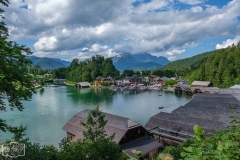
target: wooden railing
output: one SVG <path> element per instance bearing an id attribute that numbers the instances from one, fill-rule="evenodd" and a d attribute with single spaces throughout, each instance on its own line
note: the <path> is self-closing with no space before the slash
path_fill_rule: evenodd
<path id="1" fill-rule="evenodd" d="M 193 137 L 193 135 L 186 134 L 176 131 L 166 129 L 158 127 L 153 127 L 155 128 L 152 128 L 148 130 L 149 132 L 154 134 L 157 135 L 168 138 L 174 140 L 180 141 L 182 142 L 189 138 Z M 156 130 L 157 128 L 157 132 Z"/>

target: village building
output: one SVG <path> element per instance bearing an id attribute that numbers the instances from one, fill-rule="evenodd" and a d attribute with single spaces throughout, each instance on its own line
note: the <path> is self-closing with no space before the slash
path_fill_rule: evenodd
<path id="1" fill-rule="evenodd" d="M 188 85 L 184 84 L 180 84 L 176 86 L 174 90 L 176 93 L 190 92 L 189 91 L 191 92 L 191 89 Z"/>
<path id="2" fill-rule="evenodd" d="M 144 83 L 143 82 L 142 77 L 139 77 L 135 75 L 133 76 L 129 76 L 131 77 L 127 76 L 124 78 L 123 78 L 122 82 L 123 80 L 123 84 L 128 85 L 136 85 Z"/>
<path id="3" fill-rule="evenodd" d="M 78 88 L 89 88 L 91 86 L 89 82 L 79 82 L 75 84 L 75 87 Z"/>
<path id="4" fill-rule="evenodd" d="M 53 83 L 58 84 L 65 84 L 66 80 L 67 79 L 55 79 L 54 78 Z"/>
<path id="5" fill-rule="evenodd" d="M 106 77 L 108 78 L 102 78 L 102 82 L 105 83 L 114 83 L 115 81 L 115 79 L 110 76 Z"/>
<path id="6" fill-rule="evenodd" d="M 190 85 L 193 87 L 213 87 L 213 83 L 209 81 L 195 81 Z"/>
<path id="7" fill-rule="evenodd" d="M 104 78 L 100 76 L 98 76 L 95 80 L 95 85 L 101 85 L 101 83 L 114 83 L 115 81 L 115 79 L 110 76 L 109 76 L 106 78 Z"/>
<path id="8" fill-rule="evenodd" d="M 99 76 L 95 79 L 95 85 L 100 85 L 102 80 L 102 78 L 103 77 Z"/>
<path id="9" fill-rule="evenodd" d="M 117 86 L 123 86 L 124 85 L 122 80 L 117 80 L 115 81 Z"/>
<path id="10" fill-rule="evenodd" d="M 188 80 L 179 80 L 179 82 L 177 83 L 182 84 L 187 84 L 188 82 Z"/>
<path id="11" fill-rule="evenodd" d="M 235 88 L 240 89 L 240 84 L 236 84 L 233 86 L 229 88 Z"/>
<path id="12" fill-rule="evenodd" d="M 150 84 L 155 85 L 153 84 L 160 85 L 158 84 L 163 85 L 166 80 L 169 80 L 169 78 L 165 77 L 161 77 L 154 75 L 150 75 L 148 76 Z"/>
<path id="13" fill-rule="evenodd" d="M 105 113 L 105 120 L 107 120 L 107 122 L 104 128 L 108 136 L 115 134 L 113 141 L 120 145 L 121 145 L 121 150 L 126 153 L 129 157 L 137 158 L 136 157 L 131 151 L 134 149 L 136 149 L 143 152 L 143 158 L 150 158 L 154 157 L 158 153 L 158 149 L 163 146 L 158 142 L 152 138 L 146 136 L 147 132 L 147 131 L 144 127 L 137 123 L 127 118 L 107 113 Z M 82 133 L 86 128 L 80 124 L 80 122 L 84 122 L 84 124 L 87 120 L 88 114 L 89 114 L 91 110 L 90 109 L 86 109 L 76 114 L 61 128 L 67 132 L 67 138 L 71 141 L 75 141 L 83 138 L 83 134 Z"/>

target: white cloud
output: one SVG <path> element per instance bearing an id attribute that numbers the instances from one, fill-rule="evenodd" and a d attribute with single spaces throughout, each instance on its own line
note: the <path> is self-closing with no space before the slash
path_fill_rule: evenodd
<path id="1" fill-rule="evenodd" d="M 220 44 L 218 44 L 216 45 L 216 49 L 228 48 L 226 47 L 231 46 L 233 45 L 231 44 L 237 44 L 240 40 L 240 36 L 237 36 L 233 39 L 229 39 L 225 41 L 224 41 Z"/>
<path id="2" fill-rule="evenodd" d="M 138 7 L 134 8 L 132 8 L 134 13 L 141 14 L 147 13 L 150 12 L 157 10 L 159 10 L 163 9 L 167 7 L 171 4 L 172 4 L 172 0 L 168 1 L 170 0 L 160 0 L 162 1 L 156 0 L 151 0 L 150 2 L 146 3 L 141 3 Z"/>
<path id="3" fill-rule="evenodd" d="M 192 12 L 201 12 L 203 10 L 202 7 L 198 6 L 193 7 L 191 8 Z"/>
<path id="4" fill-rule="evenodd" d="M 101 55 L 105 57 L 112 57 L 117 55 L 117 53 L 112 50 L 114 49 L 112 49 L 107 46 L 106 45 L 102 46 L 98 44 L 95 44 L 89 48 L 84 47 L 78 54 L 73 58 L 79 58 L 77 59 L 84 60 L 90 58 L 95 55 Z"/>
<path id="5" fill-rule="evenodd" d="M 198 46 L 198 42 L 186 42 L 188 43 L 184 44 L 184 48 L 189 47 L 193 48 L 194 47 Z"/>
<path id="6" fill-rule="evenodd" d="M 172 56 L 168 57 L 169 62 L 170 61 L 172 61 L 176 60 L 177 57 L 175 56 Z"/>
<path id="7" fill-rule="evenodd" d="M 166 54 L 164 55 L 168 56 L 179 55 L 185 53 L 185 49 L 181 50 L 174 50 L 166 52 Z"/>
<path id="8" fill-rule="evenodd" d="M 206 11 L 211 12 L 216 12 L 220 10 L 217 6 L 206 5 L 207 9 L 206 7 Z"/>
<path id="9" fill-rule="evenodd" d="M 203 3 L 205 1 L 203 0 L 179 0 L 179 2 L 186 4 L 194 5 Z"/>
<path id="10" fill-rule="evenodd" d="M 51 51 L 55 49 L 58 42 L 57 41 L 56 37 L 52 37 L 54 36 L 50 37 L 44 37 L 39 39 L 39 41 L 34 44 L 34 49 L 35 47 L 36 51 L 40 51 L 44 50 L 47 51 Z"/>

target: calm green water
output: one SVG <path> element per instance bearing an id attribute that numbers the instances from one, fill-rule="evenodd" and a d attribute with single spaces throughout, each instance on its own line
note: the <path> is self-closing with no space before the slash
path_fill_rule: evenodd
<path id="1" fill-rule="evenodd" d="M 67 135 L 62 129 L 65 123 L 75 114 L 86 108 L 94 109 L 96 105 L 99 105 L 101 110 L 105 112 L 110 113 L 129 118 L 138 123 L 144 126 L 150 117 L 161 111 L 170 112 L 180 106 L 185 104 L 190 101 L 191 97 L 187 97 L 180 95 L 176 95 L 173 93 L 168 93 L 162 92 L 162 96 L 159 96 L 159 92 L 155 90 L 151 91 L 114 91 L 106 89 L 92 89 L 88 88 L 84 89 L 77 89 L 73 86 L 49 85 L 41 89 L 37 90 L 37 93 L 33 95 L 31 101 L 24 101 L 23 105 L 25 108 L 23 112 L 17 111 L 0 112 L 1 118 L 6 119 L 8 124 L 12 126 L 18 126 L 21 124 L 28 127 L 26 133 L 32 143 L 33 142 L 49 145 L 50 144 L 57 146 L 61 139 Z M 4 141 L 12 136 L 4 133 L 0 132 L 0 142 Z M 163 106 L 165 109 L 158 109 L 159 106 Z"/>

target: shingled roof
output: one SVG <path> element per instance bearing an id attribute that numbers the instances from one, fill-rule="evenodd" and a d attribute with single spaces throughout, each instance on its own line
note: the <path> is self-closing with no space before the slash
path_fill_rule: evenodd
<path id="1" fill-rule="evenodd" d="M 171 112 L 174 114 L 178 114 L 184 116 L 197 117 L 208 120 L 223 122 L 225 127 L 228 127 L 229 125 L 230 120 L 231 122 L 230 115 L 225 112 L 227 111 L 222 110 L 214 109 L 216 108 L 202 107 L 197 107 L 191 106 L 185 107 L 187 106 L 182 106 Z"/>
<path id="2" fill-rule="evenodd" d="M 239 106 L 235 111 L 238 112 L 240 112 L 240 101 L 237 100 L 233 95 L 227 94 L 195 94 L 193 99 L 190 102 L 183 106 L 187 107 L 191 107 L 206 108 L 221 110 L 228 112 L 232 110 L 229 105 L 232 104 Z"/>
<path id="3" fill-rule="evenodd" d="M 149 120 L 145 126 L 147 129 L 151 129 L 155 127 L 158 127 L 166 129 L 175 131 L 186 134 L 190 135 L 194 135 L 193 130 L 194 125 L 198 124 L 199 125 L 206 131 L 204 132 L 210 132 L 213 130 L 226 129 L 226 125 L 224 123 L 216 121 L 204 119 L 193 117 L 177 114 L 170 113 L 160 112 L 149 119 Z"/>
<path id="4" fill-rule="evenodd" d="M 170 113 L 161 112 L 151 117 L 145 126 L 148 130 L 153 129 L 153 131 L 159 132 L 159 128 L 174 131 L 192 136 L 193 134 L 193 127 L 197 124 L 201 126 L 205 131 L 207 135 L 214 130 L 223 130 L 228 128 L 231 118 L 232 114 L 228 113 L 233 111 L 229 105 L 232 104 L 238 106 L 233 112 L 240 112 L 240 102 L 233 95 L 227 94 L 196 94 L 191 101 L 185 105 L 180 107 L 176 109 Z M 238 116 L 237 119 L 240 119 Z"/>
<path id="5" fill-rule="evenodd" d="M 107 122 L 104 128 L 108 136 L 115 134 L 114 138 L 113 142 L 114 141 L 117 143 L 121 142 L 120 141 L 128 130 L 132 128 L 134 128 L 140 126 L 139 124 L 127 118 L 111 114 L 107 113 L 105 113 L 105 120 L 107 120 Z M 85 127 L 80 124 L 80 122 L 84 122 L 84 124 L 87 120 L 88 115 L 91 110 L 89 109 L 84 109 L 84 110 L 76 114 L 64 125 L 62 129 L 71 134 L 75 136 L 73 140 L 75 140 L 83 138 L 83 135 L 82 133 L 85 129 L 86 131 Z"/>

